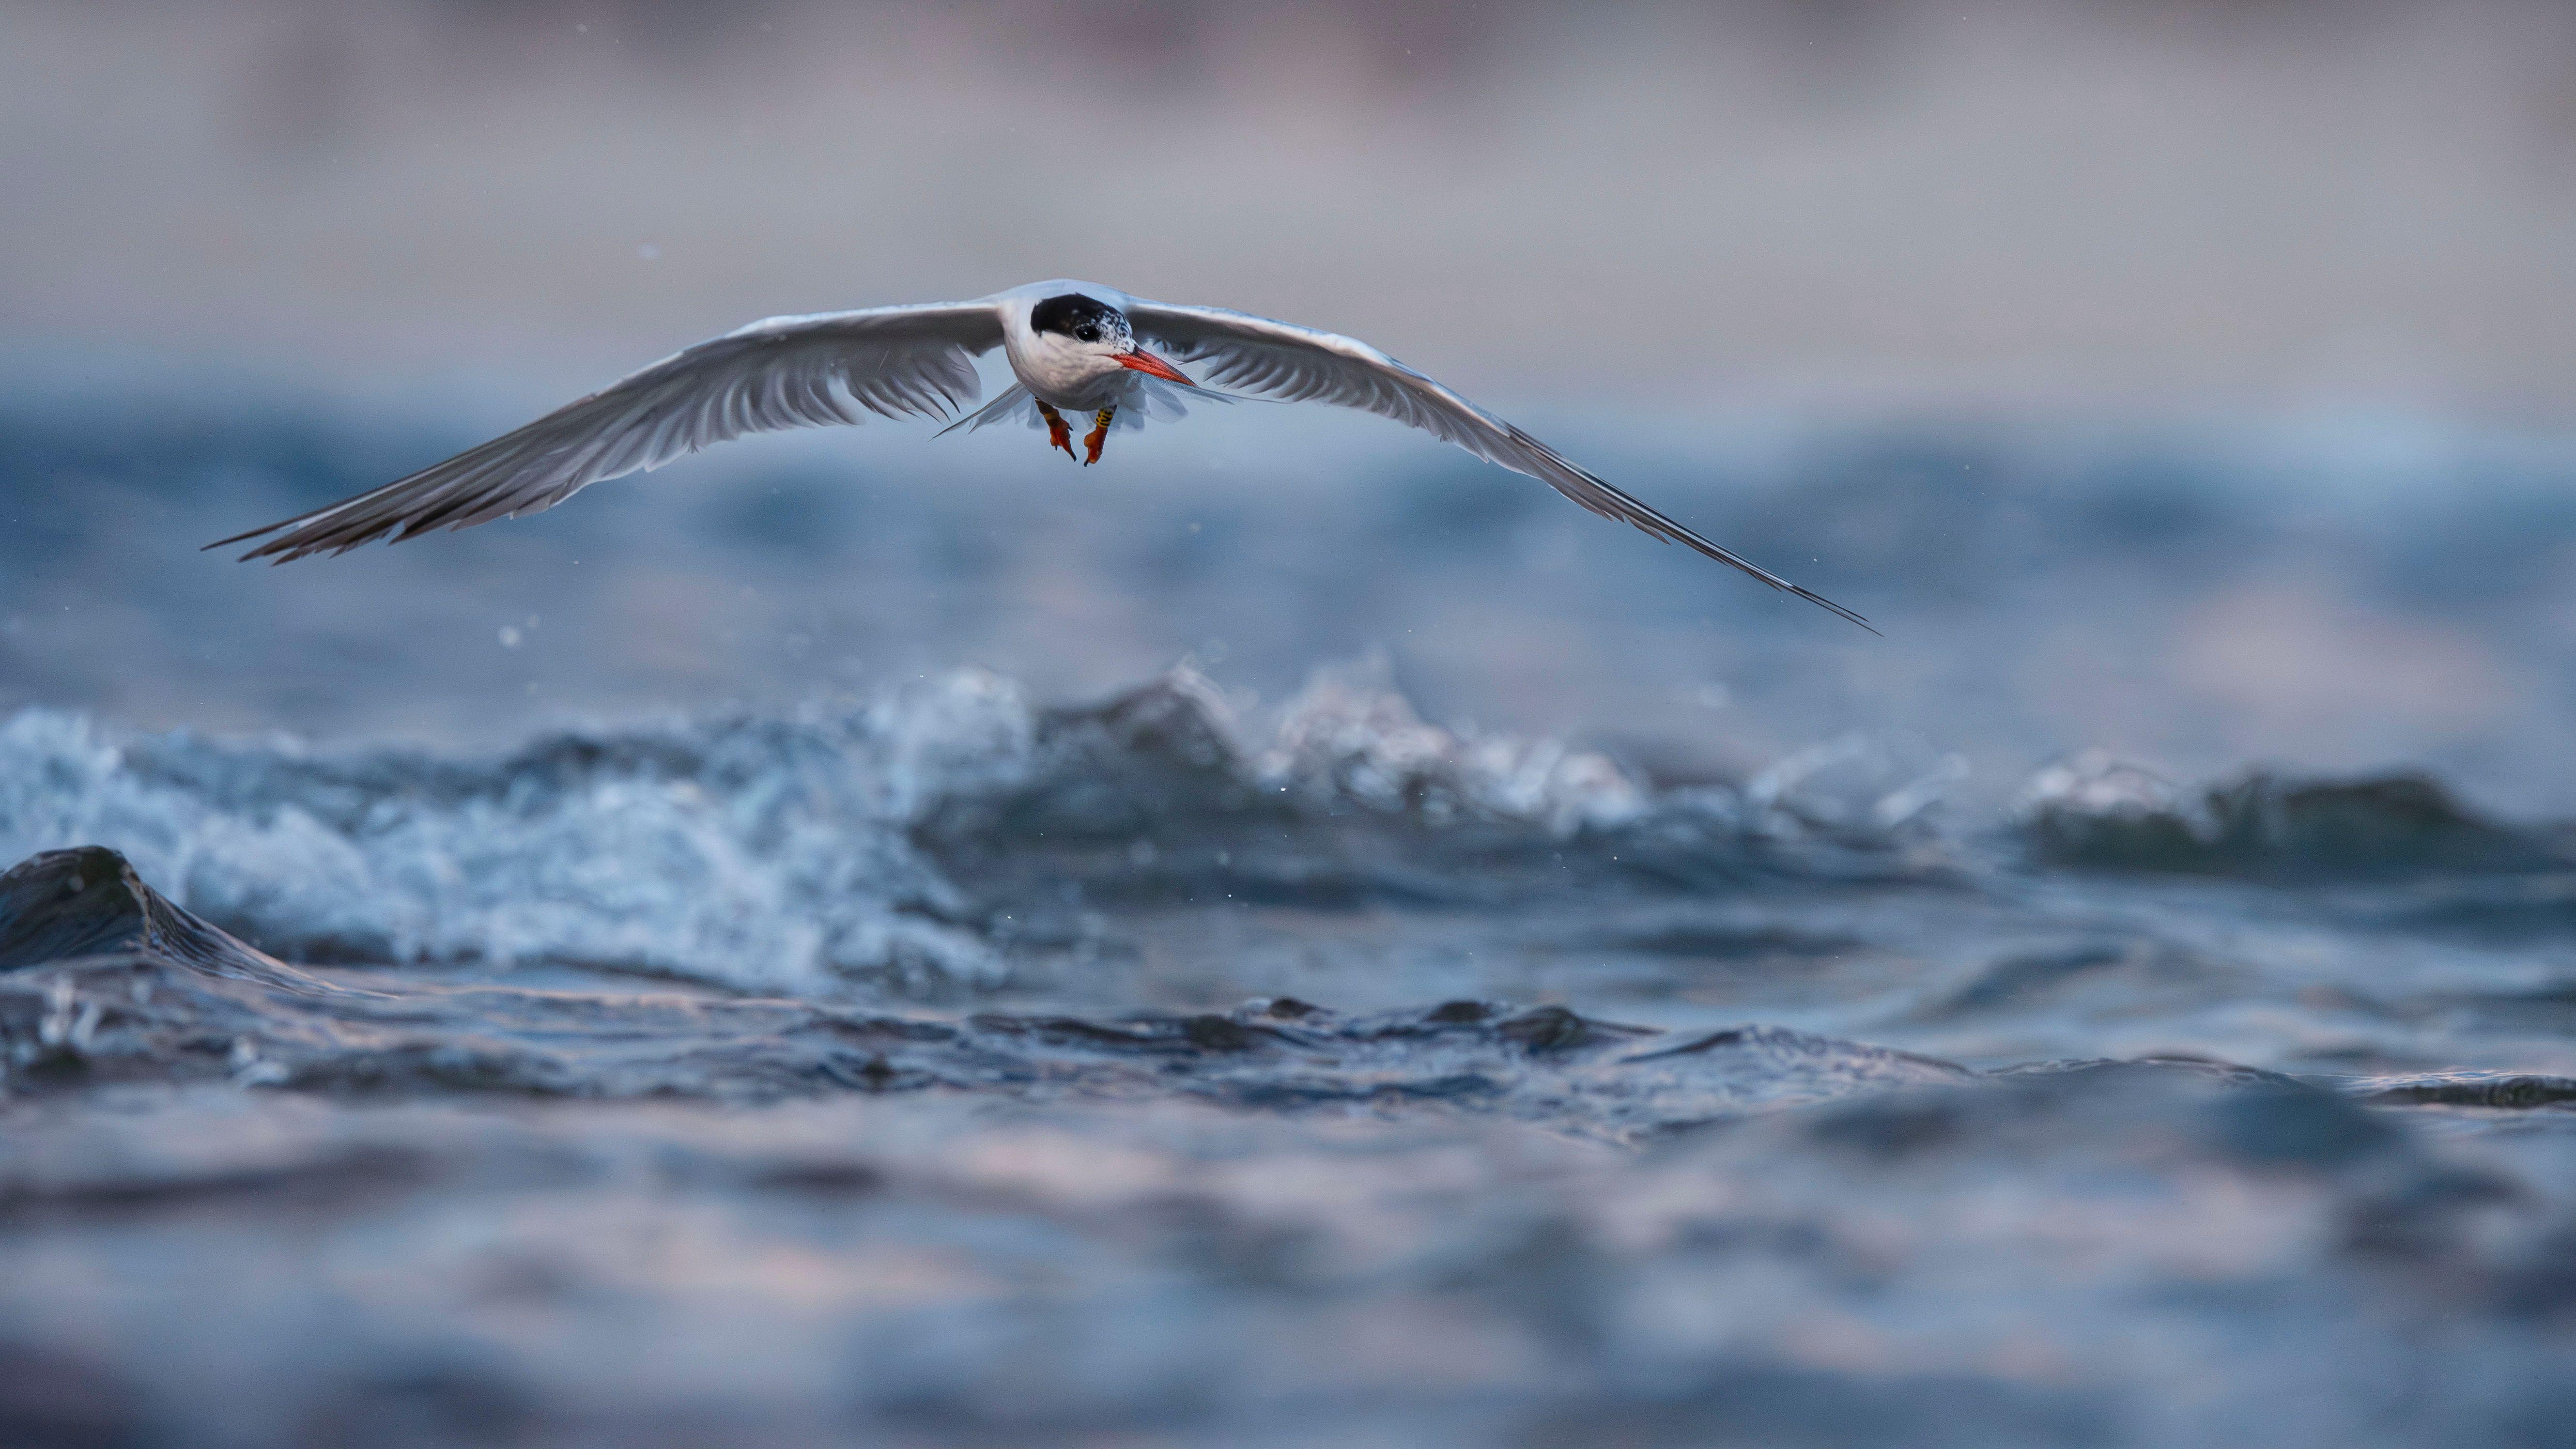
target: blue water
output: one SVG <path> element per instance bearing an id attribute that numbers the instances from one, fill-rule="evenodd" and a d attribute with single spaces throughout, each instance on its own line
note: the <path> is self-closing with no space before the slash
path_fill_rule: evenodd
<path id="1" fill-rule="evenodd" d="M 935 450 L 893 432 L 750 448 L 599 490 L 546 517 L 270 571 L 190 549 L 429 460 L 480 424 L 429 409 L 391 420 L 288 399 L 132 405 L 69 395 L 0 424 L 0 854 L 0 888 L 0 1423 L 34 1443 L 2533 1444 L 2561 1442 L 2576 1395 L 2576 782 L 2560 744 L 2576 598 L 2564 557 L 2576 448 L 2360 420 L 2093 426 L 2008 419 L 1605 427 L 1566 446 L 1710 534 L 1873 617 L 1885 641 L 1569 508 L 1525 481 L 1360 433 L 1252 422 L 1117 442 L 1125 471 L 1046 468 L 1023 438 Z"/>

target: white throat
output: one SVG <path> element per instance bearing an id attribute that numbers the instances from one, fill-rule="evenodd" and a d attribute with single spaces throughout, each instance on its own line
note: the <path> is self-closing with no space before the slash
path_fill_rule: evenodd
<path id="1" fill-rule="evenodd" d="M 1005 328 L 1005 355 L 1016 378 L 1038 399 L 1056 407 L 1089 411 L 1125 401 L 1137 376 L 1118 362 L 1114 353 L 1099 343 L 1087 343 L 1061 333 L 1036 331 L 1022 313 Z"/>

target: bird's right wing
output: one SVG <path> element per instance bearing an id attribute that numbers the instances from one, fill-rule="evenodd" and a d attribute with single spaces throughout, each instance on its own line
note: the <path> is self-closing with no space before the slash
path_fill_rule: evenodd
<path id="1" fill-rule="evenodd" d="M 452 529 L 549 508 L 592 483 L 659 466 L 681 455 L 749 433 L 862 422 L 866 413 L 938 417 L 976 401 L 982 389 L 971 359 L 1001 343 L 1001 310 L 986 301 L 905 306 L 769 319 L 692 347 L 516 430 L 408 477 L 318 510 L 208 545 L 212 548 L 275 534 L 243 556 L 283 562 L 317 552 L 339 552 L 392 534 L 397 542 L 440 527 Z"/>
<path id="2" fill-rule="evenodd" d="M 1500 466 L 1537 478 L 1596 515 L 1621 521 L 1668 542 L 1678 542 L 1868 629 L 1864 618 L 1725 549 L 1566 458 L 1541 441 L 1479 407 L 1444 385 L 1357 339 L 1227 309 L 1129 299 L 1125 309 L 1136 331 L 1172 352 L 1179 361 L 1201 364 L 1204 383 L 1284 401 L 1317 401 L 1369 411 L 1425 431 Z"/>

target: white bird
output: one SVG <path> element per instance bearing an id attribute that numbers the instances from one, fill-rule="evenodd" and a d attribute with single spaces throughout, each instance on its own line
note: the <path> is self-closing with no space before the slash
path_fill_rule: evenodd
<path id="1" fill-rule="evenodd" d="M 1688 547 L 1867 628 L 1864 618 L 1704 538 L 1439 383 L 1360 340 L 1226 309 L 1154 302 L 1091 283 L 1060 280 L 1020 286 L 976 301 L 895 306 L 763 320 L 682 351 L 516 430 L 388 485 L 207 546 L 213 548 L 272 535 L 242 557 L 280 561 L 546 510 L 593 483 L 648 469 L 745 433 L 862 422 L 864 412 L 944 417 L 979 400 L 981 387 L 972 359 L 1001 345 L 1016 382 L 992 402 L 950 424 L 972 429 L 1019 416 L 1048 428 L 1050 445 L 1074 455 L 1065 410 L 1091 414 L 1084 464 L 1098 462 L 1111 425 L 1180 416 L 1182 396 L 1232 400 L 1183 374 L 1174 362 L 1204 364 L 1204 383 L 1275 401 L 1317 401 L 1363 409 L 1426 431 L 1488 461 L 1544 481 L 1585 509 Z"/>

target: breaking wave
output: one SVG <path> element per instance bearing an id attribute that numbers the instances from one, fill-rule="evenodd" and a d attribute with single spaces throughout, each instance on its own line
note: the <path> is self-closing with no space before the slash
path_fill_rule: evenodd
<path id="1" fill-rule="evenodd" d="M 248 742 L 120 733 L 79 715 L 32 709 L 0 724 L 0 857 L 95 843 L 120 851 L 187 908 L 277 955 L 300 960 L 555 962 L 686 976 L 750 990 L 805 992 L 861 980 L 913 987 L 994 984 L 1003 970 L 989 938 L 998 904 L 1039 875 L 1119 897 L 1216 893 L 1470 898 L 1512 885 L 1486 870 L 1695 878 L 1762 865 L 1768 846 L 1831 839 L 1843 850 L 1882 854 L 1892 834 L 1849 823 L 1777 782 L 1659 793 L 1606 756 L 1553 741 L 1462 735 L 1425 723 L 1403 698 L 1351 671 L 1324 674 L 1255 735 L 1210 682 L 1186 670 L 1093 708 L 1040 709 L 1011 680 L 965 670 L 866 703 L 554 735 L 493 758 L 458 758 L 409 749 L 320 750 L 285 737 Z"/>
<path id="2" fill-rule="evenodd" d="M 2051 864 L 2206 874 L 2319 877 L 2437 872 L 2516 872 L 2566 868 L 2572 857 L 2542 835 L 2509 828 L 2475 814 L 2433 779 L 2403 773 L 2349 780 L 2305 779 L 2258 771 L 2197 791 L 2183 789 L 2139 767 L 2093 752 L 2038 772 L 2023 792 L 2018 811 L 2034 853 Z"/>
<path id="3" fill-rule="evenodd" d="M 1944 794 L 1965 768 L 1855 739 L 1826 742 L 1743 782 L 1661 789 L 1606 754 L 1551 740 L 1456 732 L 1433 724 L 1362 667 L 1323 673 L 1280 709 L 1252 718 L 1187 669 L 1096 706 L 1041 708 L 1009 679 L 963 670 L 864 702 L 556 734 L 492 757 L 121 733 L 78 715 L 32 709 L 0 724 L 0 859 L 89 844 L 117 849 L 185 908 L 281 958 L 305 961 L 553 963 L 684 977 L 744 990 L 801 995 L 863 987 L 913 992 L 989 989 L 1008 979 L 1007 946 L 1079 937 L 1085 907 L 1202 903 L 1479 906 L 1564 890 L 1730 891 L 1762 882 L 1954 882 L 1991 839 L 1943 818 Z M 2127 766 L 2088 756 L 2033 780 L 2004 843 L 2043 866 L 2281 876 L 2408 871 L 2534 871 L 2565 864 L 2549 840 L 2479 819 L 2427 780 L 2301 781 L 2258 775 L 2195 795 Z"/>

